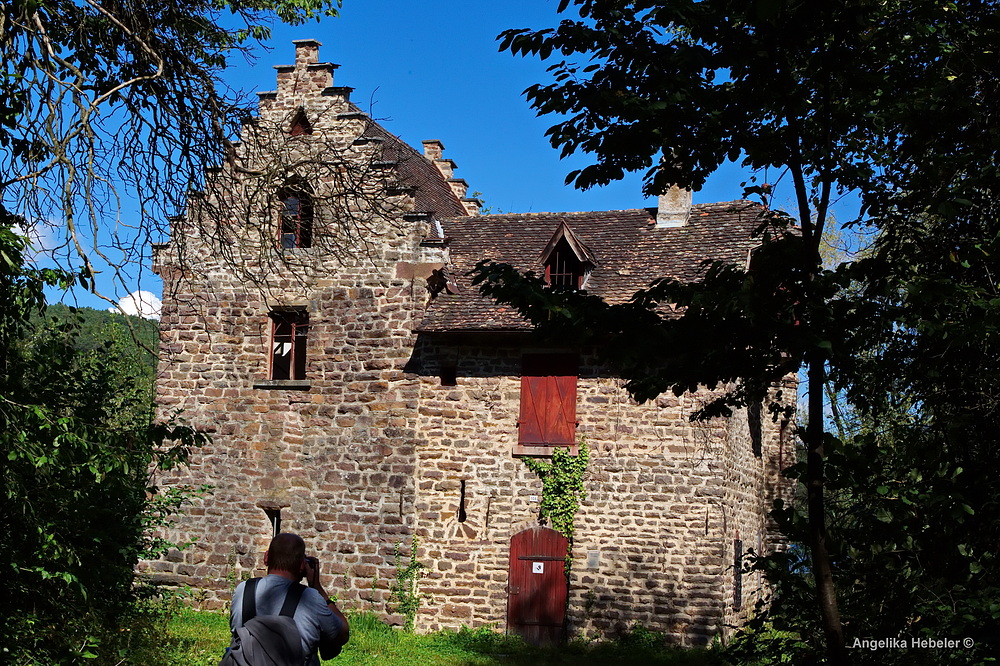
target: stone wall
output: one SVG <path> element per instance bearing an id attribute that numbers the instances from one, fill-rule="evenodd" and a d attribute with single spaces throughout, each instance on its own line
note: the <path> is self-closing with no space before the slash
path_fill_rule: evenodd
<path id="1" fill-rule="evenodd" d="M 778 424 L 763 423 L 762 457 L 756 457 L 750 448 L 746 415 L 691 424 L 688 416 L 712 395 L 663 396 L 642 406 L 630 399 L 618 379 L 601 370 L 591 354 L 583 354 L 577 397 L 578 434 L 591 448 L 586 500 L 577 516 L 567 625 L 572 633 L 616 634 L 637 622 L 667 634 L 679 645 L 705 645 L 731 616 L 733 570 L 732 535 L 752 528 L 767 541 L 763 515 L 765 480 L 779 440 Z M 517 438 L 522 348 L 515 345 L 442 342 L 424 339 L 418 345 L 420 372 L 415 533 L 422 544 L 421 556 L 430 569 L 421 590 L 430 597 L 421 612 L 421 627 L 432 629 L 470 624 L 506 624 L 508 548 L 512 535 L 537 523 L 541 483 L 511 452 Z M 446 364 L 457 367 L 456 386 L 442 386 L 437 372 Z M 745 604 L 751 604 L 755 590 L 744 584 Z M 458 521 L 464 481 L 465 521 Z"/>
<path id="2" fill-rule="evenodd" d="M 383 287 L 375 271 L 367 282 L 348 275 L 341 281 L 325 280 L 285 301 L 302 304 L 310 316 L 306 391 L 268 387 L 269 305 L 259 293 L 237 291 L 236 286 L 212 279 L 207 286 L 216 303 L 193 295 L 190 304 L 173 298 L 165 305 L 161 322 L 163 355 L 157 393 L 162 416 L 180 409 L 185 420 L 212 433 L 214 442 L 196 453 L 189 468 L 159 478 L 160 484 L 212 484 L 212 493 L 196 504 L 166 536 L 180 542 L 197 539 L 192 548 L 150 565 L 164 580 L 207 589 L 215 607 L 225 600 L 231 580 L 262 566 L 261 555 L 272 533 L 271 519 L 279 510 L 282 530 L 299 532 L 330 566 L 326 570 L 348 578 L 347 598 L 359 598 L 375 576 L 387 580 L 393 543 L 408 538 L 412 515 L 417 384 L 402 371 L 410 355 L 408 344 L 413 295 L 407 283 L 391 280 Z"/>
<path id="3" fill-rule="evenodd" d="M 429 567 L 419 590 L 426 598 L 416 621 L 419 630 L 506 623 L 508 555 L 511 536 L 538 523 L 541 483 L 511 451 L 517 442 L 521 362 L 525 338 L 433 336 L 413 333 L 428 303 L 425 275 L 448 259 L 444 247 L 426 247 L 431 220 L 415 214 L 413 192 L 394 189 L 388 179 L 327 217 L 317 216 L 319 226 L 349 219 L 363 227 L 327 227 L 330 247 L 274 250 L 275 214 L 269 203 L 275 182 L 288 177 L 267 160 L 296 156 L 311 164 L 333 162 L 311 152 L 331 145 L 359 171 L 382 173 L 372 142 L 358 140 L 366 125 L 347 106 L 348 89 L 332 88 L 333 65 L 319 64 L 315 42 L 301 42 L 294 66 L 278 69 L 278 91 L 261 95 L 261 120 L 250 124 L 237 158 L 265 180 L 240 179 L 232 164 L 214 170 L 184 216 L 175 219 L 172 244 L 158 248 L 156 262 L 164 283 L 158 404 L 161 419 L 176 413 L 214 436 L 185 469 L 159 475 L 161 485 L 212 485 L 163 536 L 194 545 L 143 566 L 158 582 L 199 588 L 206 608 L 222 608 L 239 578 L 262 573 L 262 556 L 279 516 L 281 530 L 298 532 L 323 562 L 324 584 L 348 606 L 385 612 L 397 547 L 407 554 L 412 537 L 419 540 L 418 559 Z M 577 390 L 577 433 L 592 449 L 586 499 L 577 517 L 567 621 L 570 632 L 614 634 L 637 622 L 666 633 L 679 645 L 704 645 L 728 623 L 744 619 L 761 585 L 745 575 L 737 595 L 734 546 L 769 549 L 780 543 L 764 516 L 773 498 L 787 492 L 776 471 L 793 460 L 786 424 L 740 412 L 732 418 L 692 424 L 688 416 L 712 396 L 708 391 L 636 404 L 613 377 L 584 349 Z M 271 310 L 291 305 L 309 313 L 306 379 L 281 383 L 268 380 Z M 301 109 L 308 109 L 313 134 L 284 153 L 265 145 Z M 336 191 L 337 184 L 320 180 L 315 195 Z M 442 381 L 444 368 L 455 368 L 455 381 Z M 442 162 L 432 145 L 427 160 Z"/>
<path id="4" fill-rule="evenodd" d="M 429 567 L 420 587 L 426 598 L 417 621 L 420 630 L 487 624 L 506 626 L 508 548 L 512 535 L 537 523 L 542 483 L 510 452 L 517 440 L 522 348 L 514 341 L 477 345 L 413 338 L 401 313 L 421 311 L 407 283 L 389 289 L 337 287 L 327 282 L 303 295 L 311 315 L 308 392 L 252 388 L 266 376 L 267 307 L 257 296 L 233 293 L 215 310 L 201 312 L 172 303 L 163 313 L 165 357 L 161 370 L 160 401 L 164 412 L 180 407 L 191 421 L 214 432 L 215 442 L 197 454 L 188 472 L 162 478 L 165 483 L 212 483 L 216 490 L 190 511 L 168 537 L 197 541 L 191 549 L 150 564 L 161 580 L 206 589 L 208 608 L 223 605 L 235 580 L 259 569 L 272 528 L 267 510 L 281 509 L 282 529 L 300 533 L 325 562 L 330 587 L 350 605 L 384 611 L 396 546 L 406 552 L 413 534 L 419 541 L 419 559 Z M 691 424 L 688 417 L 710 394 L 664 396 L 641 406 L 630 399 L 618 379 L 602 371 L 590 354 L 583 354 L 577 401 L 578 434 L 592 448 L 586 499 L 577 518 L 567 626 L 572 633 L 617 633 L 637 622 L 670 635 L 677 644 L 703 645 L 733 617 L 733 536 L 760 535 L 765 548 L 772 538 L 763 519 L 780 437 L 777 424 L 762 422 L 762 456 L 753 455 L 745 411 L 730 419 Z M 752 605 L 757 586 L 744 579 L 742 610 Z M 440 368 L 454 364 L 456 385 L 441 386 Z M 458 521 L 464 481 L 464 520 Z"/>
<path id="5" fill-rule="evenodd" d="M 156 248 L 155 265 L 165 284 L 157 397 L 160 419 L 180 412 L 182 418 L 212 434 L 213 442 L 194 454 L 188 467 L 159 476 L 160 485 L 212 485 L 163 536 L 193 546 L 142 566 L 159 582 L 199 588 L 206 607 L 222 607 L 238 579 L 262 572 L 262 556 L 278 518 L 282 530 L 299 532 L 336 578 L 340 597 L 357 602 L 372 594 L 371 580 L 378 578 L 375 601 L 384 602 L 395 543 L 409 540 L 413 519 L 415 430 L 418 383 L 403 370 L 410 357 L 413 322 L 427 301 L 423 279 L 397 277 L 399 261 L 413 259 L 426 232 L 426 220 L 407 220 L 405 214 L 414 207 L 412 193 L 394 190 L 390 165 L 379 165 L 378 141 L 361 140 L 369 121 L 348 106 L 349 88 L 331 88 L 334 65 L 318 63 L 317 42 L 298 42 L 295 65 L 278 69 L 278 91 L 261 94 L 260 117 L 246 125 L 234 162 L 208 171 L 202 192 L 194 193 L 185 214 L 173 220 L 171 244 Z M 299 307 L 310 315 L 305 381 L 269 382 L 271 311 L 284 307 Z M 317 203 L 314 247 L 280 249 L 274 191 L 293 177 L 308 178 Z M 288 126 L 300 109 L 310 117 L 312 134 L 288 140 Z M 345 195 L 339 178 L 361 173 L 370 177 Z"/>

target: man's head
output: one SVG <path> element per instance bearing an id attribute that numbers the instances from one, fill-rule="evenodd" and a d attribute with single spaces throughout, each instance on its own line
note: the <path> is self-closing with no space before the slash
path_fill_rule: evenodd
<path id="1" fill-rule="evenodd" d="M 280 571 L 293 575 L 297 579 L 302 575 L 305 556 L 305 544 L 301 537 L 292 533 L 281 533 L 272 540 L 265 556 L 265 565 L 269 573 Z"/>

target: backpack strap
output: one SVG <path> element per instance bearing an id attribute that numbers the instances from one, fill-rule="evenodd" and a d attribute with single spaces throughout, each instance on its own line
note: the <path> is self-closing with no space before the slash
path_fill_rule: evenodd
<path id="1" fill-rule="evenodd" d="M 289 617 L 293 617 L 296 609 L 303 594 L 305 589 L 303 585 L 294 582 L 289 588 L 282 606 L 279 615 Z"/>
<path id="2" fill-rule="evenodd" d="M 242 602 L 242 621 L 244 625 L 256 616 L 256 588 L 260 579 L 254 578 L 246 581 L 244 588 Z M 293 617 L 305 589 L 301 584 L 293 583 L 288 590 L 279 614 L 288 617 Z"/>
<path id="3" fill-rule="evenodd" d="M 256 603 L 255 599 L 257 582 L 259 582 L 259 578 L 253 578 L 246 581 L 244 585 L 242 604 L 242 621 L 244 625 L 256 615 Z"/>

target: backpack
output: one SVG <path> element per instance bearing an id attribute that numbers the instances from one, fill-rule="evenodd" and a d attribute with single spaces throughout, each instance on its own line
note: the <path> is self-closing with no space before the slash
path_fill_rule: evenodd
<path id="1" fill-rule="evenodd" d="M 220 662 L 218 666 L 303 666 L 305 659 L 301 643 L 301 635 L 293 620 L 294 614 L 305 588 L 300 584 L 291 585 L 278 615 L 257 616 L 255 595 L 258 579 L 251 579 L 246 582 L 243 593 L 242 606 L 243 626 L 237 629 L 232 644 Z"/>

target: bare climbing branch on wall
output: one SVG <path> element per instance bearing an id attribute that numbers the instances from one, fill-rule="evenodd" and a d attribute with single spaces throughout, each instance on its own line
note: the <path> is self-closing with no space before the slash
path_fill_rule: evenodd
<path id="1" fill-rule="evenodd" d="M 159 260 L 176 267 L 182 280 L 199 282 L 219 269 L 233 276 L 249 290 L 255 290 L 269 300 L 279 300 L 288 289 L 308 285 L 322 272 L 361 259 L 376 260 L 371 239 L 400 234 L 407 193 L 398 176 L 398 158 L 386 155 L 374 124 L 365 117 L 308 134 L 295 135 L 287 130 L 292 116 L 275 121 L 256 117 L 244 123 L 241 137 L 229 159 L 205 170 L 203 190 L 190 193 L 186 213 L 172 218 L 173 230 L 170 247 Z M 212 289 L 193 289 L 186 283 L 184 292 L 211 295 Z M 180 281 L 171 281 L 172 286 L 179 289 Z M 415 154 L 404 158 L 423 159 Z M 336 117 L 335 109 L 326 114 Z M 199 273 L 189 272 L 196 265 Z"/>

